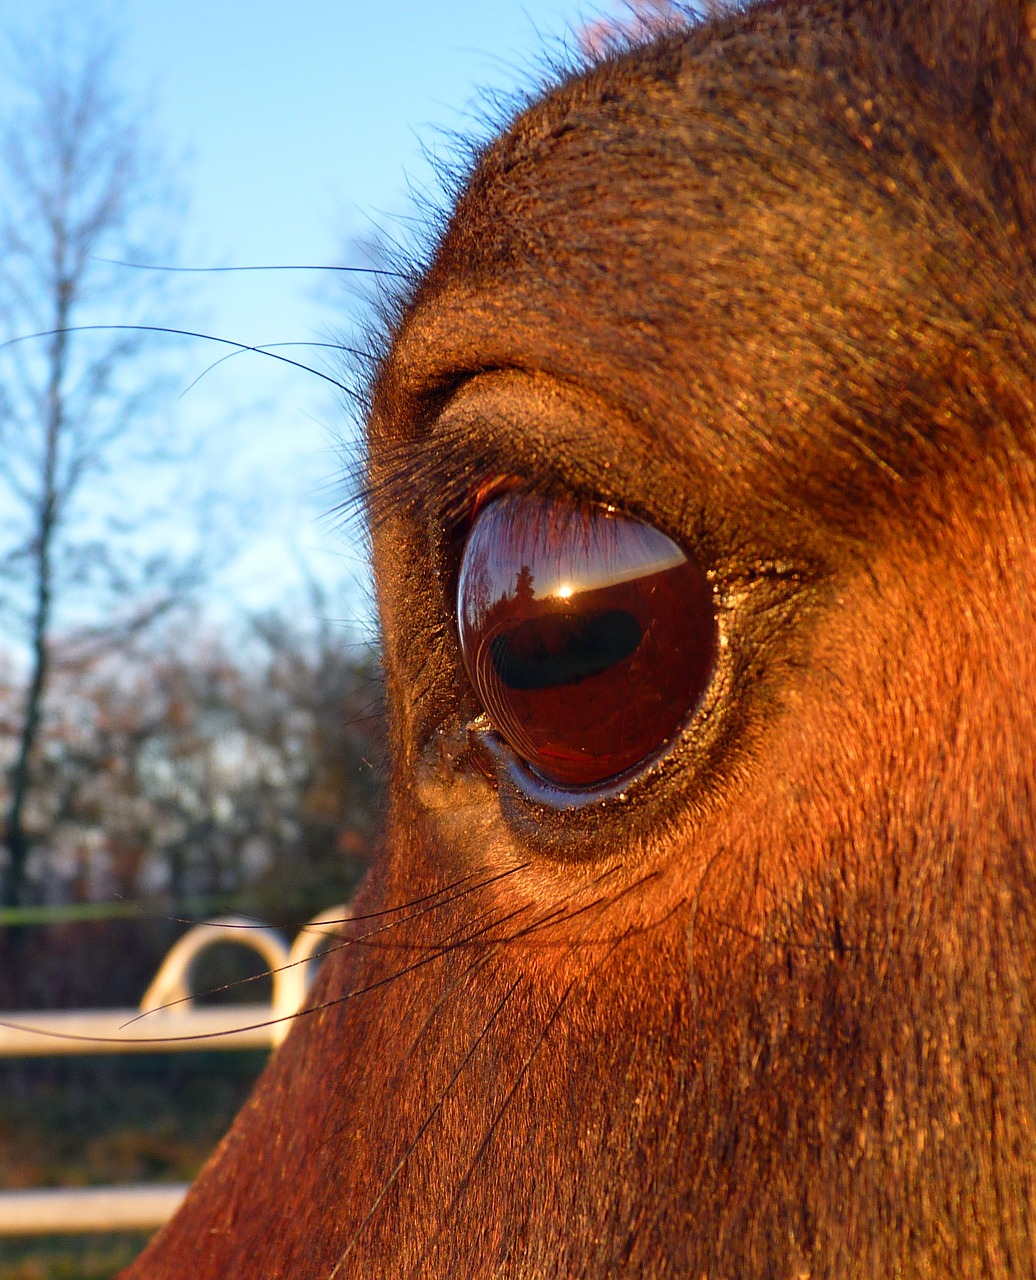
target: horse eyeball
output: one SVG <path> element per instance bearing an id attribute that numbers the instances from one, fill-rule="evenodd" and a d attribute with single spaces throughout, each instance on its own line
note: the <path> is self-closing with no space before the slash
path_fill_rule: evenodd
<path id="1" fill-rule="evenodd" d="M 476 517 L 465 544 L 458 584 L 458 620 L 461 654 L 474 688 L 496 732 L 525 763 L 545 780 L 563 787 L 587 789 L 641 765 L 665 748 L 700 704 L 715 667 L 718 633 L 712 590 L 702 569 L 664 533 L 645 523 L 606 509 L 514 490 L 488 503 Z"/>

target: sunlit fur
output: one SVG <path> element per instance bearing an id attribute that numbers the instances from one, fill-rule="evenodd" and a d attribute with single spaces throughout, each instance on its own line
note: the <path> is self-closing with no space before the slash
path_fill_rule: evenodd
<path id="1" fill-rule="evenodd" d="M 393 747 L 392 803 L 381 856 L 359 900 L 350 940 L 181 1212 L 130 1273 L 140 1277 L 681 1277 L 729 1280 L 1032 1276 L 1036 1267 L 1036 1021 L 1034 1013 L 1036 758 L 1036 7 L 1021 0 L 791 0 L 761 5 L 605 58 L 523 113 L 479 159 L 423 280 L 402 304 L 373 389 L 368 462 Z M 471 753 L 466 726 L 479 713 L 457 653 L 453 596 L 466 501 L 497 476 L 630 512 L 680 541 L 712 575 L 725 646 L 704 707 L 667 757 L 606 800 L 550 793 L 505 758 L 490 770 Z"/>

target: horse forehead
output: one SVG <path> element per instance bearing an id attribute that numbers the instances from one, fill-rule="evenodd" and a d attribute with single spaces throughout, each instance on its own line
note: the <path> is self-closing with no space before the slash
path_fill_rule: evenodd
<path id="1" fill-rule="evenodd" d="M 703 76 L 649 77 L 631 54 L 632 68 L 614 93 L 615 68 L 566 85 L 522 116 L 480 160 L 398 332 L 388 374 L 419 380 L 493 365 L 534 367 L 577 382 L 581 373 L 604 393 L 627 399 L 641 387 L 652 403 L 683 395 L 679 409 L 707 426 L 712 408 L 727 424 L 741 412 L 758 423 L 763 416 L 751 400 L 829 399 L 849 344 L 881 353 L 884 364 L 910 363 L 911 348 L 883 341 L 890 331 L 908 332 L 928 347 L 944 347 L 953 323 L 939 279 L 959 267 L 960 228 L 917 219 L 910 194 L 878 179 L 886 165 L 842 129 L 802 123 L 802 80 L 785 71 L 763 106 L 742 91 L 740 112 L 706 94 Z M 808 403 L 787 404 L 785 422 L 810 418 Z M 817 122 L 824 114 L 827 89 L 811 114 Z M 864 372 L 881 373 L 872 355 Z M 871 180 L 861 184 L 859 169 L 869 167 Z M 740 74 L 726 67 L 716 77 Z"/>

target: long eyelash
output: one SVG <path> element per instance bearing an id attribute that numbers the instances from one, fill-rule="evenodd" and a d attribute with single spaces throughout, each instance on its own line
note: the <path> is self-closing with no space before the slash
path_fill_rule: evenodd
<path id="1" fill-rule="evenodd" d="M 419 521 L 425 513 L 422 507 L 430 500 L 424 495 L 435 495 L 436 511 L 449 523 L 459 522 L 466 513 L 469 492 L 486 476 L 486 461 L 472 457 L 470 446 L 457 434 L 455 440 L 448 431 L 437 432 L 434 446 L 428 441 L 416 441 L 390 448 L 382 454 L 382 478 L 375 482 L 365 468 L 355 475 L 353 504 L 362 505 L 372 532 L 380 529 L 389 518 L 400 514 Z"/>
<path id="2" fill-rule="evenodd" d="M 451 529 L 461 527 L 471 518 L 474 496 L 489 483 L 520 484 L 528 493 L 546 496 L 563 492 L 569 499 L 593 501 L 593 495 L 573 492 L 571 476 L 564 475 L 557 459 L 539 458 L 526 470 L 516 470 L 514 456 L 501 448 L 499 454 L 489 446 L 473 451 L 467 431 L 460 424 L 452 427 L 440 426 L 433 435 L 380 449 L 380 476 L 375 481 L 362 458 L 354 467 L 350 485 L 351 497 L 339 510 L 346 521 L 362 510 L 370 532 L 376 532 L 386 521 L 401 514 L 417 524 L 436 523 Z"/>

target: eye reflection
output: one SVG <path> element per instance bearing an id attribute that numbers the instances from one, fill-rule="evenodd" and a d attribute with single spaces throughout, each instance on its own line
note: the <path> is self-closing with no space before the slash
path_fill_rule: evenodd
<path id="1" fill-rule="evenodd" d="M 488 504 L 476 519 L 465 548 L 458 589 L 458 614 L 461 648 L 470 677 L 494 727 L 520 757 L 547 780 L 568 787 L 593 786 L 630 769 L 663 749 L 698 705 L 710 679 L 715 660 L 717 633 L 711 590 L 702 570 L 663 532 L 613 511 L 512 491 Z"/>

